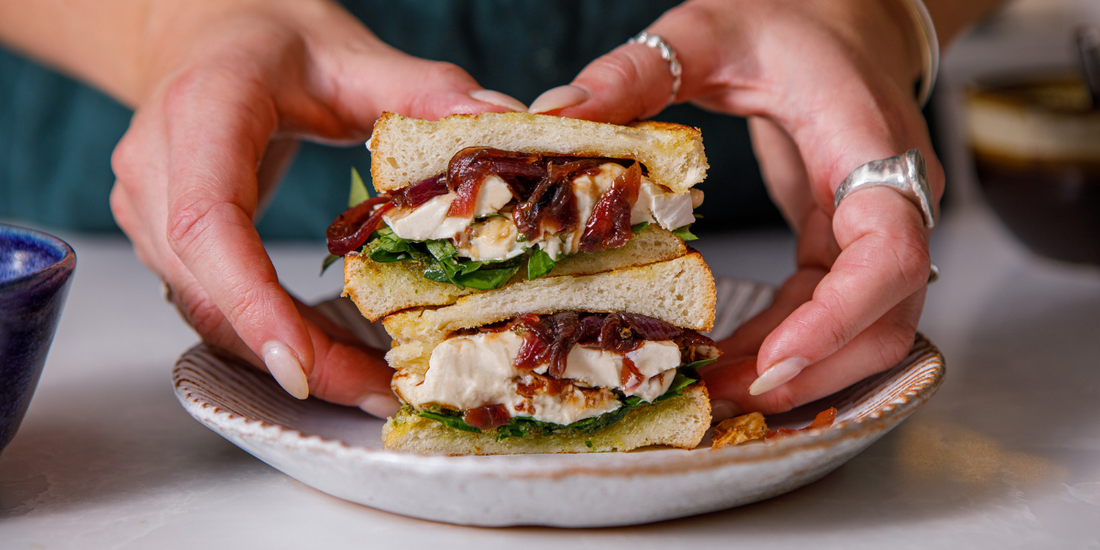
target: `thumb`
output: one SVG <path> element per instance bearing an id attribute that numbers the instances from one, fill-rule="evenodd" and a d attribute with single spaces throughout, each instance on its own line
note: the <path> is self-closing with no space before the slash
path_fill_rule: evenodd
<path id="1" fill-rule="evenodd" d="M 669 68 L 669 62 L 663 59 L 657 50 L 641 44 L 632 43 L 623 45 L 590 63 L 574 80 L 571 84 L 546 91 L 532 102 L 529 112 L 555 114 L 562 116 L 622 124 L 654 116 L 673 101 L 672 91 L 674 80 Z"/>
<path id="2" fill-rule="evenodd" d="M 482 88 L 466 71 L 454 64 L 420 59 L 394 50 L 387 53 L 353 60 L 337 94 L 340 98 L 352 98 L 346 106 L 352 113 L 353 117 L 368 126 L 383 112 L 393 112 L 410 117 L 434 120 L 453 114 L 474 114 L 488 112 L 527 111 L 526 105 L 506 94 Z"/>
<path id="3" fill-rule="evenodd" d="M 581 71 L 570 85 L 548 90 L 532 102 L 530 112 L 556 114 L 562 116 L 622 124 L 654 116 L 670 104 L 695 100 L 711 91 L 715 84 L 709 77 L 725 59 L 746 57 L 746 41 L 741 38 L 731 39 L 714 20 L 721 15 L 681 5 L 667 12 L 645 30 L 651 37 L 656 36 L 668 47 L 673 58 L 665 59 L 661 48 L 654 39 L 645 44 L 629 42 L 596 59 Z M 673 57 L 680 66 L 679 83 L 674 76 Z"/>

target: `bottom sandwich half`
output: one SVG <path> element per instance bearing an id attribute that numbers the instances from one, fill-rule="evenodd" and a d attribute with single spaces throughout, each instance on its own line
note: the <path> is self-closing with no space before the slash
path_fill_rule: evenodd
<path id="1" fill-rule="evenodd" d="M 382 323 L 395 341 L 386 358 L 395 371 L 391 386 L 404 405 L 384 427 L 385 448 L 424 454 L 502 454 L 624 451 L 651 445 L 695 448 L 711 424 L 708 394 L 694 369 L 715 359 L 719 352 L 714 342 L 701 333 L 713 325 L 715 293 L 712 275 L 697 252 L 679 258 L 597 274 L 527 281 L 497 291 L 462 297 L 453 305 L 404 311 L 387 316 Z"/>

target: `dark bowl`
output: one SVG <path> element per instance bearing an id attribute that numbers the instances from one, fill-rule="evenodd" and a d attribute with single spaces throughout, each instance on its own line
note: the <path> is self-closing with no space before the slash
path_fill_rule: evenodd
<path id="1" fill-rule="evenodd" d="M 19 426 L 32 397 L 52 342 L 68 291 L 70 279 L 76 264 L 76 255 L 69 245 L 57 238 L 34 230 L 0 224 L 0 452 L 10 442 Z"/>
<path id="2" fill-rule="evenodd" d="M 1100 109 L 1092 109 L 1087 86 L 1079 76 L 1063 73 L 1030 73 L 989 78 L 970 89 L 967 100 L 969 140 L 979 181 L 989 204 L 1007 226 L 1026 246 L 1039 255 L 1069 262 L 1100 265 Z"/>

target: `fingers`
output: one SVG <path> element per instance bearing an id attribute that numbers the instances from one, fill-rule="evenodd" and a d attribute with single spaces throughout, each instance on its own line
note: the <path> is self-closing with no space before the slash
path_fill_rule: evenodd
<path id="1" fill-rule="evenodd" d="M 718 343 L 725 356 L 738 357 L 758 354 L 760 347 L 766 338 L 783 320 L 800 306 L 811 299 L 814 289 L 828 271 L 818 268 L 806 268 L 798 271 L 784 282 L 777 291 L 770 305 L 764 310 L 742 325 L 729 337 Z"/>
<path id="2" fill-rule="evenodd" d="M 536 113 L 559 114 L 563 116 L 596 120 L 620 124 L 624 124 L 634 120 L 648 118 L 658 113 L 669 104 L 672 81 L 667 62 L 645 45 L 632 44 L 622 46 L 590 63 L 576 78 L 571 85 L 548 90 L 533 101 L 529 111 Z"/>
<path id="3" fill-rule="evenodd" d="M 739 414 L 742 411 L 759 411 L 765 414 L 783 412 L 834 393 L 886 368 L 898 364 L 911 349 L 924 298 L 923 289 L 903 301 L 861 333 L 838 352 L 802 371 L 797 377 L 769 392 L 754 396 L 748 389 L 757 376 L 756 357 L 746 357 L 723 366 L 707 370 L 702 374 L 712 401 L 730 403 L 722 406 Z"/>
<path id="4" fill-rule="evenodd" d="M 681 85 L 676 97 L 672 97 L 673 81 L 669 62 L 662 58 L 659 50 L 640 44 L 624 44 L 586 66 L 570 85 L 549 90 L 532 102 L 530 111 L 621 124 L 652 117 L 672 103 L 689 100 L 704 92 L 711 84 L 706 78 L 723 59 L 744 52 L 746 45 L 742 37 L 733 37 L 727 33 L 720 41 L 716 36 L 724 33 L 724 22 L 731 18 L 728 9 L 709 10 L 696 3 L 678 7 L 668 12 L 646 30 L 661 37 L 674 50 L 682 68 Z"/>
<path id="5" fill-rule="evenodd" d="M 164 104 L 168 144 L 167 243 L 202 290 L 230 324 L 248 348 L 260 358 L 283 387 L 300 400 L 309 395 L 305 377 L 312 371 L 314 360 L 311 338 L 290 297 L 284 292 L 253 225 L 258 197 L 257 169 L 268 142 L 278 126 L 278 116 L 273 102 L 253 80 L 221 70 L 198 70 L 181 76 L 166 92 Z M 193 304 L 206 304 L 199 296 L 195 296 Z M 201 331 L 202 320 L 195 327 Z"/>
<path id="6" fill-rule="evenodd" d="M 767 185 L 768 192 L 774 203 L 778 206 L 789 226 L 797 233 L 801 233 L 806 218 L 816 207 L 810 188 L 805 166 L 797 146 L 785 130 L 769 119 L 758 117 L 749 117 L 748 122 L 754 153 L 758 161 L 763 179 Z"/>
<path id="7" fill-rule="evenodd" d="M 759 360 L 760 377 L 750 390 L 755 394 L 766 393 L 792 379 L 808 366 L 817 363 L 844 348 L 895 306 L 922 289 L 926 284 L 930 266 L 926 237 L 919 213 L 903 196 L 889 189 L 876 188 L 851 195 L 833 222 L 833 230 L 843 250 L 815 290 L 812 299 L 798 308 L 771 333 L 761 346 Z"/>
<path id="8" fill-rule="evenodd" d="M 314 83 L 314 93 L 323 103 L 331 105 L 340 120 L 353 121 L 362 132 L 368 133 L 375 119 L 384 112 L 394 112 L 406 116 L 434 120 L 453 114 L 474 114 L 486 112 L 527 111 L 527 106 L 508 95 L 497 91 L 484 89 L 464 70 L 454 64 L 427 60 L 412 57 L 380 43 L 371 45 L 368 56 L 358 51 L 341 51 L 338 59 L 323 55 L 318 61 L 319 71 L 332 77 Z"/>

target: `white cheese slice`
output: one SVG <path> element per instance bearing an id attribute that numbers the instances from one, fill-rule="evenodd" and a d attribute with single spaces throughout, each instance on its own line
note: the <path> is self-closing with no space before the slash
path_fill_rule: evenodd
<path id="1" fill-rule="evenodd" d="M 632 225 L 644 222 L 656 223 L 661 227 L 670 231 L 680 227 L 694 223 L 692 193 L 677 194 L 669 192 L 643 178 L 642 186 L 640 186 L 638 199 L 632 210 L 631 221 Z"/>
<path id="2" fill-rule="evenodd" d="M 601 349 L 592 349 L 574 345 L 567 357 L 567 365 L 563 377 L 576 380 L 589 387 L 604 387 L 623 390 L 625 395 L 638 395 L 649 402 L 660 395 L 645 396 L 639 395 L 639 391 L 653 390 L 644 383 L 638 388 L 626 389 L 622 388 L 622 355 Z M 626 354 L 640 374 L 648 381 L 652 378 L 679 366 L 681 357 L 679 347 L 671 341 L 646 341 L 636 349 Z"/>
<path id="3" fill-rule="evenodd" d="M 447 215 L 456 194 L 452 192 L 434 197 L 419 207 L 392 210 L 383 216 L 384 220 L 397 236 L 404 239 L 418 241 L 453 238 L 467 228 L 475 218 L 495 213 L 512 200 L 512 193 L 506 182 L 498 176 L 490 175 L 484 179 L 475 202 L 473 218 L 451 217 Z"/>
<path id="4" fill-rule="evenodd" d="M 514 367 L 513 362 L 522 344 L 522 338 L 510 331 L 452 337 L 438 345 L 433 351 L 422 383 L 402 390 L 402 395 L 413 404 L 420 406 L 435 404 L 462 410 L 493 404 L 503 404 L 513 416 L 528 416 L 540 421 L 568 424 L 615 410 L 621 404 L 608 393 L 606 399 L 586 399 L 585 393 L 571 386 L 559 395 L 537 394 L 529 401 L 518 393 L 517 384 L 531 375 Z M 680 351 L 674 343 L 667 341 L 647 341 L 637 349 L 626 354 L 646 379 L 641 385 L 623 393 L 652 401 L 667 391 L 680 363 Z M 599 388 L 621 389 L 622 356 L 613 352 L 576 346 L 569 352 L 564 378 L 573 379 L 580 386 Z M 541 365 L 535 372 L 545 374 L 548 365 Z"/>
<path id="5" fill-rule="evenodd" d="M 383 215 L 383 219 L 398 237 L 409 240 L 420 241 L 451 238 L 463 230 L 469 223 L 468 219 L 447 216 L 454 198 L 452 193 L 434 197 L 422 205 L 416 208 L 405 208 L 392 210 Z"/>
<path id="6" fill-rule="evenodd" d="M 473 217 L 477 218 L 497 213 L 513 199 L 511 189 L 503 179 L 496 175 L 489 175 L 482 181 L 475 203 Z"/>

